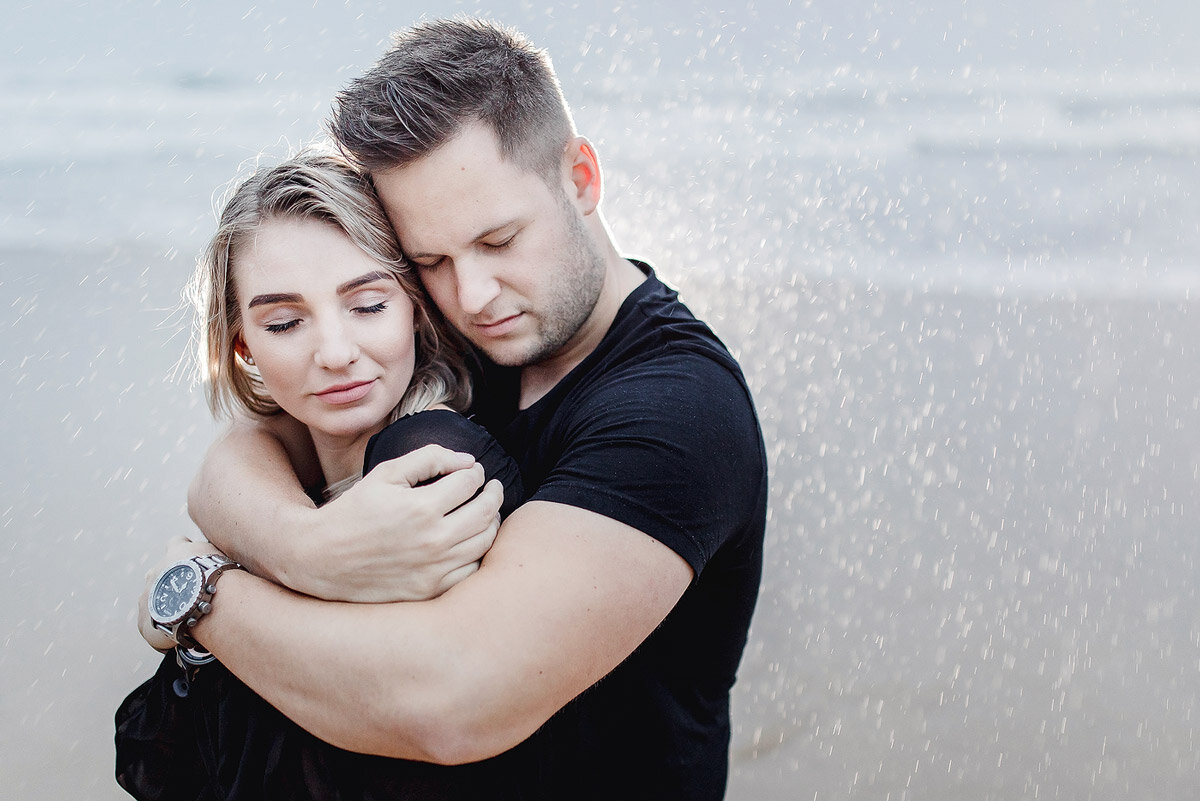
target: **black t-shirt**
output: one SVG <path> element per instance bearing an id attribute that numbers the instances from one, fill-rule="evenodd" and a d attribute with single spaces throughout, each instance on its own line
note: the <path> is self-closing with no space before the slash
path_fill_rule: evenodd
<path id="1" fill-rule="evenodd" d="M 568 705 L 517 749 L 538 769 L 518 779 L 524 797 L 548 799 L 721 799 L 726 785 L 729 736 L 729 694 L 744 647 L 760 581 L 767 491 L 766 456 L 752 400 L 739 366 L 716 336 L 643 264 L 648 277 L 625 301 L 600 345 L 535 405 L 517 410 L 517 373 L 485 364 L 477 384 L 475 413 L 519 464 L 529 499 L 573 505 L 623 522 L 665 543 L 693 567 L 695 580 L 660 627 L 617 669 Z"/>
<path id="2" fill-rule="evenodd" d="M 194 722 L 205 755 L 192 774 L 218 776 L 221 793 L 196 793 L 192 798 L 487 799 L 714 801 L 724 796 L 728 760 L 729 694 L 745 643 L 760 580 L 767 486 L 765 454 L 751 398 L 737 364 L 709 329 L 695 318 L 644 264 L 648 277 L 624 302 L 609 332 L 594 352 L 536 404 L 517 411 L 517 371 L 485 368 L 476 382 L 477 418 L 515 458 L 530 498 L 582 507 L 635 527 L 677 551 L 692 567 L 696 578 L 661 626 L 614 671 L 569 704 L 521 745 L 489 761 L 451 767 L 353 754 L 327 745 L 295 726 L 217 664 L 201 669 L 183 710 L 169 689 L 178 672 L 169 655 L 156 676 L 127 699 L 118 715 L 118 774 L 132 779 L 139 770 L 178 781 L 181 790 L 193 787 L 179 740 L 164 749 L 155 732 L 176 736 Z M 377 442 L 371 449 L 376 462 L 383 456 Z M 456 450 L 474 450 L 434 438 Z"/>

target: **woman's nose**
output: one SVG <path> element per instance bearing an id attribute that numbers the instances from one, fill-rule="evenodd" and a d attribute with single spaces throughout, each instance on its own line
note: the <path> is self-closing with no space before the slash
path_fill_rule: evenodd
<path id="1" fill-rule="evenodd" d="M 321 326 L 319 333 L 320 338 L 315 355 L 315 360 L 318 366 L 327 369 L 340 369 L 354 363 L 358 359 L 360 350 L 356 342 L 344 325 L 332 323 Z"/>

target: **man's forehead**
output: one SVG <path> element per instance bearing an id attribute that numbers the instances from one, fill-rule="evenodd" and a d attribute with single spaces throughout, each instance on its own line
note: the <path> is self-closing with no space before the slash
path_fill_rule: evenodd
<path id="1" fill-rule="evenodd" d="M 492 181 L 503 175 L 504 180 L 521 182 L 530 177 L 537 177 L 524 164 L 504 154 L 494 129 L 483 123 L 473 123 L 463 127 L 459 132 L 434 149 L 414 161 L 385 170 L 373 171 L 372 175 L 377 185 L 387 185 L 394 193 L 432 191 L 443 184 L 475 180 Z"/>
<path id="2" fill-rule="evenodd" d="M 541 178 L 508 161 L 488 157 L 495 154 L 463 152 L 439 151 L 417 162 L 375 174 L 374 179 L 386 212 L 406 252 L 443 250 L 449 246 L 465 244 L 529 215 L 547 189 Z"/>

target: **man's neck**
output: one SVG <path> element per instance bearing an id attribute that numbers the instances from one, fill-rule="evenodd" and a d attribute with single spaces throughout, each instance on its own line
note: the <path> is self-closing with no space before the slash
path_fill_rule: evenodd
<path id="1" fill-rule="evenodd" d="M 577 334 L 559 353 L 548 359 L 533 365 L 529 365 L 521 369 L 519 408 L 524 409 L 536 403 L 596 348 L 610 328 L 622 304 L 631 292 L 648 277 L 634 264 L 612 251 L 609 258 L 604 285 L 595 307 Z"/>

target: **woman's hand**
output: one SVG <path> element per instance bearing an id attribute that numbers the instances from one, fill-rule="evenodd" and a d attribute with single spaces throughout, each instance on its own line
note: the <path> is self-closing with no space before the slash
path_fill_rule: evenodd
<path id="1" fill-rule="evenodd" d="M 149 596 L 158 577 L 170 565 L 193 556 L 220 553 L 211 543 L 202 540 L 194 541 L 182 536 L 169 539 L 164 556 L 151 567 L 145 575 L 145 583 L 138 602 L 138 620 L 139 632 L 151 647 L 161 652 L 166 652 L 175 646 L 175 642 L 165 633 L 153 625 L 149 615 Z"/>

